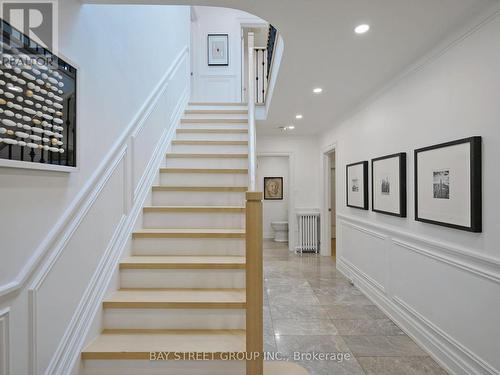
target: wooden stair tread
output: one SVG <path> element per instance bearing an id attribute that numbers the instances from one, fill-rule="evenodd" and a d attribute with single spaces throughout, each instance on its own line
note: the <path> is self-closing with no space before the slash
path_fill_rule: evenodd
<path id="1" fill-rule="evenodd" d="M 201 192 L 245 192 L 249 189 L 246 187 L 218 186 L 178 186 L 160 185 L 156 185 L 152 187 L 153 191 L 178 191 Z"/>
<path id="2" fill-rule="evenodd" d="M 184 123 L 197 123 L 224 124 L 242 124 L 242 123 L 246 124 L 248 123 L 248 119 L 241 119 L 219 118 L 186 118 L 182 118 L 181 120 L 181 124 Z"/>
<path id="3" fill-rule="evenodd" d="M 209 229 L 201 228 L 189 228 L 187 229 L 142 229 L 133 233 L 133 238 L 245 238 L 245 229 L 215 229 L 207 228 Z"/>
<path id="4" fill-rule="evenodd" d="M 248 145 L 248 141 L 234 141 L 206 140 L 175 140 L 171 142 L 174 145 L 216 145 L 225 146 L 244 145 Z"/>
<path id="5" fill-rule="evenodd" d="M 155 333 L 104 333 L 100 335 L 89 345 L 85 349 L 82 353 L 82 360 L 97 359 L 137 359 L 150 360 L 150 352 L 193 353 L 231 353 L 244 352 L 246 347 L 246 335 L 244 330 L 186 330 L 182 332 L 178 331 Z M 217 359 L 221 357 L 215 355 L 213 359 Z"/>
<path id="6" fill-rule="evenodd" d="M 160 168 L 160 173 L 203 173 L 226 174 L 248 174 L 248 169 L 244 168 L 243 169 L 229 168 L 219 169 L 221 168 Z"/>
<path id="7" fill-rule="evenodd" d="M 240 309 L 245 307 L 246 294 L 245 289 L 146 289 L 127 289 L 116 291 L 108 298 L 103 301 L 103 308 L 205 308 L 235 308 Z"/>
<path id="8" fill-rule="evenodd" d="M 243 134 L 248 133 L 248 129 L 235 129 L 219 128 L 221 129 L 213 128 L 208 129 L 206 128 L 180 128 L 175 131 L 180 134 L 189 134 L 196 133 L 209 134 L 213 133 L 218 134 L 218 133 L 225 134 Z"/>
<path id="9" fill-rule="evenodd" d="M 188 106 L 246 106 L 249 105 L 245 102 L 190 102 L 189 101 Z"/>
<path id="10" fill-rule="evenodd" d="M 214 109 L 205 108 L 203 109 L 186 109 L 184 113 L 188 115 L 191 114 L 248 114 L 248 109 L 226 109 L 222 108 Z"/>
<path id="11" fill-rule="evenodd" d="M 184 212 L 213 213 L 217 212 L 222 213 L 245 213 L 245 207 L 239 206 L 146 206 L 142 208 L 144 212 L 177 212 L 181 213 Z"/>
<path id="12" fill-rule="evenodd" d="M 121 261 L 120 265 L 120 269 L 245 269 L 245 257 L 241 256 L 131 256 Z"/>
<path id="13" fill-rule="evenodd" d="M 239 158 L 246 159 L 248 158 L 248 154 L 240 154 L 222 153 L 218 154 L 214 153 L 167 153 L 166 156 L 172 158 L 225 158 L 223 159 L 232 158 Z"/>

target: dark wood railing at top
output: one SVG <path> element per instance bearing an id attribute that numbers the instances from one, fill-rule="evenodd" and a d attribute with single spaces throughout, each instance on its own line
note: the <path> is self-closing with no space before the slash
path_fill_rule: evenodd
<path id="1" fill-rule="evenodd" d="M 255 48 L 254 54 L 255 84 L 255 104 L 265 104 L 267 95 L 270 72 L 273 62 L 273 58 L 277 37 L 277 30 L 271 25 L 269 25 L 268 39 L 267 46 L 262 48 Z"/>
<path id="2" fill-rule="evenodd" d="M 272 61 L 277 38 L 277 30 L 274 26 L 270 24 L 269 27 L 268 39 L 267 48 L 267 79 L 269 79 L 269 74 L 271 70 Z"/>

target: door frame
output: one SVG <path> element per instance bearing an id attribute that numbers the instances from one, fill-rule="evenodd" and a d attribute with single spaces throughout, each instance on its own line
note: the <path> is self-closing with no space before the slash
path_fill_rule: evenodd
<path id="1" fill-rule="evenodd" d="M 295 158 L 294 152 L 257 152 L 257 162 L 259 157 L 288 157 L 288 223 L 289 227 L 288 238 L 288 243 L 289 251 L 295 251 L 295 208 L 294 193 L 293 186 L 295 186 L 294 162 Z M 257 190 L 259 190 L 259 184 L 262 186 L 261 182 L 257 182 Z M 258 161 L 257 163 L 257 175 L 258 173 Z"/>
<path id="2" fill-rule="evenodd" d="M 339 161 L 337 143 L 333 143 L 323 148 L 321 153 L 322 163 L 322 182 L 321 187 L 322 191 L 321 198 L 321 214 L 323 218 L 321 226 L 322 227 L 321 234 L 321 250 L 320 252 L 322 256 L 331 256 L 331 213 L 328 211 L 331 206 L 331 180 L 330 155 L 332 152 L 336 152 L 335 159 L 335 176 L 336 186 L 338 186 L 338 159 Z M 336 203 L 336 207 L 338 202 L 338 189 L 335 189 Z M 337 243 L 338 245 L 338 230 L 336 234 Z"/>

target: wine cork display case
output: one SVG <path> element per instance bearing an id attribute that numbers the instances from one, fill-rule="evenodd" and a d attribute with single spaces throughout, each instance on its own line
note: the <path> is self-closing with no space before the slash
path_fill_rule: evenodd
<path id="1" fill-rule="evenodd" d="M 0 51 L 0 160 L 13 160 L 18 167 L 20 162 L 70 167 L 77 167 L 76 154 L 76 86 L 77 70 L 72 66 L 25 35 L 1 19 Z"/>

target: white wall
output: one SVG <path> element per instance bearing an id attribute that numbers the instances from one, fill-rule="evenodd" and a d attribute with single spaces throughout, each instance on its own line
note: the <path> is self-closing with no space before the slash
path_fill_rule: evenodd
<path id="1" fill-rule="evenodd" d="M 264 189 L 264 177 L 283 177 L 283 200 L 263 200 L 263 230 L 264 238 L 274 238 L 274 231 L 271 226 L 271 223 L 275 221 L 288 221 L 288 209 L 289 187 L 289 157 L 285 156 L 259 156 L 257 164 L 257 187 L 260 189 Z"/>
<path id="2" fill-rule="evenodd" d="M 241 61 L 241 25 L 249 23 L 256 24 L 265 22 L 259 18 L 242 11 L 227 8 L 209 7 L 194 7 L 194 19 L 191 25 L 192 39 L 192 70 L 193 74 L 191 100 L 195 102 L 242 102 L 242 96 L 241 78 L 242 74 Z M 229 34 L 229 66 L 208 66 L 207 35 L 216 33 Z"/>
<path id="3" fill-rule="evenodd" d="M 86 299 L 99 294 L 96 270 L 110 263 L 119 238 L 133 221 L 133 210 L 139 203 L 155 149 L 170 133 L 189 93 L 189 46 L 190 24 L 188 7 L 83 6 L 78 0 L 59 1 L 59 51 L 79 66 L 79 92 L 78 123 L 80 158 L 78 171 L 71 174 L 0 168 L 0 204 L 1 252 L 0 273 L 0 311 L 10 307 L 8 336 L 11 374 L 28 374 L 30 366 L 32 373 L 43 373 L 53 358 L 57 347 L 67 339 L 73 339 L 84 332 L 79 331 L 62 339 L 68 327 L 75 327 L 72 320 L 80 302 L 99 303 Z M 61 356 L 72 355 L 73 346 L 62 348 Z M 2 320 L 5 325 L 5 313 Z"/>
<path id="4" fill-rule="evenodd" d="M 500 31 L 500 18 L 496 16 L 423 65 L 412 73 L 402 78 L 383 94 L 321 137 L 322 147 L 337 143 L 338 251 L 338 267 L 353 278 L 357 284 L 385 309 L 414 337 L 455 374 L 491 374 L 500 372 L 500 250 L 500 232 L 499 217 L 500 207 L 498 162 L 500 158 L 500 51 L 498 47 Z M 483 136 L 483 233 L 475 234 L 417 222 L 414 219 L 413 170 L 413 149 L 475 135 Z M 403 219 L 345 207 L 345 164 L 403 151 L 408 154 L 408 218 Z"/>
<path id="5" fill-rule="evenodd" d="M 295 248 L 295 240 L 297 232 L 297 224 L 295 216 L 297 210 L 302 209 L 319 209 L 320 200 L 319 197 L 320 187 L 319 183 L 320 169 L 318 164 L 317 151 L 319 147 L 319 142 L 317 138 L 313 136 L 308 137 L 302 136 L 299 137 L 288 134 L 277 136 L 257 136 L 257 153 L 269 155 L 290 155 L 289 192 L 289 229 L 292 237 L 290 243 L 290 249 Z"/>

